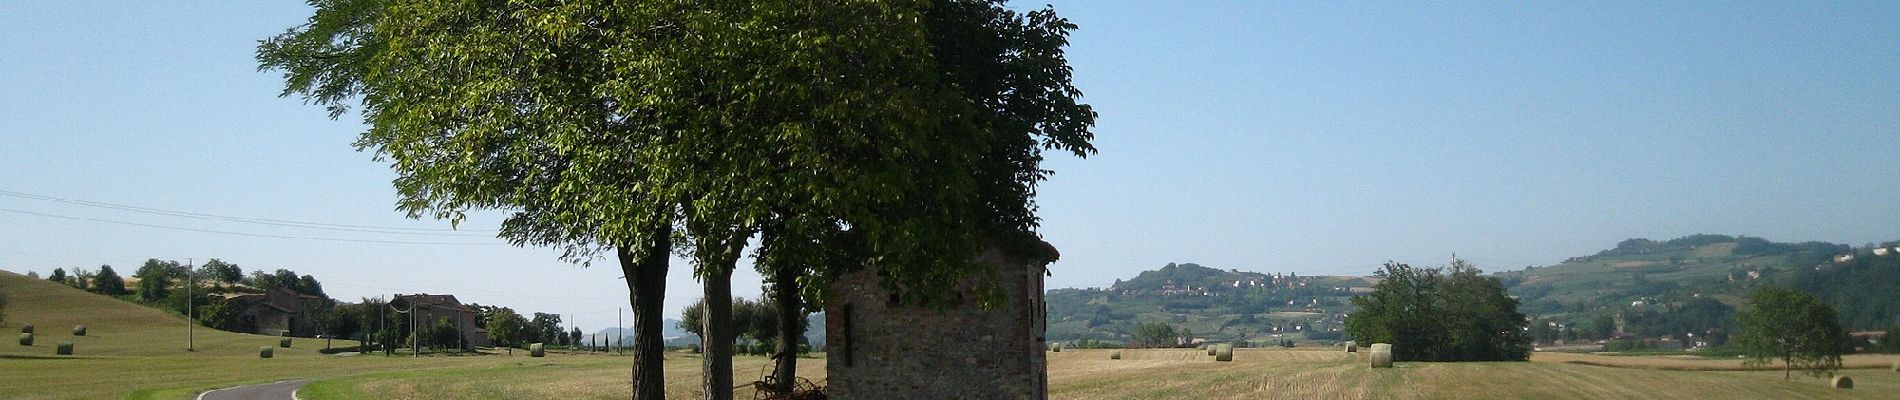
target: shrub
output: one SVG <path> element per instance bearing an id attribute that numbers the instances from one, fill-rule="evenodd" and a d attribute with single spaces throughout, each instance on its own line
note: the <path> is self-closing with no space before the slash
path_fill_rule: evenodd
<path id="1" fill-rule="evenodd" d="M 1393 368 L 1392 344 L 1382 343 L 1374 343 L 1369 348 L 1370 367 L 1374 368 Z"/>
<path id="2" fill-rule="evenodd" d="M 290 348 L 292 345 L 292 338 L 285 337 L 280 339 L 279 346 L 285 348 Z"/>
<path id="3" fill-rule="evenodd" d="M 21 328 L 21 333 L 34 333 L 34 326 L 31 324 L 23 324 Z"/>
<path id="4" fill-rule="evenodd" d="M 1217 352 L 1215 356 L 1215 360 L 1221 362 L 1231 362 L 1233 359 L 1233 347 L 1231 344 L 1217 345 Z"/>
<path id="5" fill-rule="evenodd" d="M 274 349 L 268 346 L 260 346 L 259 351 L 259 357 L 267 359 L 273 358 L 274 354 Z"/>
<path id="6" fill-rule="evenodd" d="M 530 357 L 545 357 L 545 348 L 543 343 L 534 343 L 529 346 Z"/>
<path id="7" fill-rule="evenodd" d="M 1113 350 L 1108 357 L 1112 360 L 1118 360 L 1122 358 L 1122 350 Z"/>
<path id="8" fill-rule="evenodd" d="M 19 344 L 22 346 L 32 346 L 34 342 L 34 334 L 30 333 L 21 333 L 19 339 Z"/>
<path id="9" fill-rule="evenodd" d="M 1844 376 L 1835 376 L 1831 382 L 1831 387 L 1839 389 L 1849 389 L 1853 388 L 1853 381 L 1850 377 L 1842 375 Z"/>
<path id="10" fill-rule="evenodd" d="M 74 336 L 85 336 L 87 333 L 87 327 L 84 325 L 76 325 L 72 331 Z"/>
<path id="11" fill-rule="evenodd" d="M 57 344 L 56 354 L 61 355 L 74 355 L 74 344 L 71 342 L 61 342 Z"/>

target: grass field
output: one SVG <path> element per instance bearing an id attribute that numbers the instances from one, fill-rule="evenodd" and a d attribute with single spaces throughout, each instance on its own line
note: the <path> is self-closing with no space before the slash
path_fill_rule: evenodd
<path id="1" fill-rule="evenodd" d="M 321 355 L 316 340 L 301 340 L 272 359 L 257 359 L 256 347 L 275 344 L 276 337 L 199 330 L 198 352 L 183 351 L 184 323 L 175 315 L 0 271 L 0 286 L 12 299 L 4 329 L 14 333 L 21 322 L 33 322 L 42 334 L 36 346 L 0 345 L 0 399 L 100 399 L 105 398 L 186 399 L 208 389 L 297 378 L 315 380 L 299 394 L 302 399 L 403 399 L 628 398 L 630 357 L 554 354 L 544 358 L 506 355 L 403 357 Z M 1531 362 L 1485 363 L 1398 363 L 1396 369 L 1368 369 L 1359 355 L 1332 349 L 1272 349 L 1236 349 L 1235 362 L 1214 362 L 1200 350 L 1126 350 L 1122 360 L 1108 360 L 1108 350 L 1070 350 L 1048 354 L 1051 399 L 1307 398 L 1346 399 L 1509 398 L 1694 399 L 1717 398 L 1900 398 L 1900 373 L 1885 368 L 1900 357 L 1854 355 L 1847 359 L 1855 390 L 1829 389 L 1823 380 L 1801 376 L 1785 382 L 1779 370 L 1744 370 L 1739 360 L 1667 356 L 1614 356 L 1538 352 Z M 698 398 L 699 358 L 674 352 L 665 362 L 670 398 Z M 742 383 L 764 375 L 766 358 L 738 357 L 734 377 Z M 800 377 L 823 381 L 825 359 L 801 359 Z M 76 357 L 52 356 L 53 343 L 71 340 L 80 346 Z M 84 322 L 91 329 L 87 337 L 71 337 L 70 326 Z M 738 389 L 737 398 L 752 398 L 751 390 Z"/>

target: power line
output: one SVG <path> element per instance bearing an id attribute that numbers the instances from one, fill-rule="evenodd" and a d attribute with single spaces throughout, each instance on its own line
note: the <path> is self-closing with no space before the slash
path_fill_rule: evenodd
<path id="1" fill-rule="evenodd" d="M 187 218 L 313 229 L 406 235 L 482 237 L 491 235 L 466 233 L 467 232 L 499 232 L 496 230 L 469 230 L 430 228 L 395 227 L 342 224 L 230 216 L 190 212 L 94 201 L 73 199 L 12 191 L 0 189 L 0 196 L 3 196 L 125 211 Z"/>
<path id="2" fill-rule="evenodd" d="M 0 212 L 7 212 L 51 218 L 71 220 L 87 221 L 163 229 L 242 236 L 268 238 L 362 243 L 399 244 L 436 245 L 497 245 L 502 243 L 405 241 L 316 237 L 277 235 L 226 231 L 141 223 L 86 217 L 75 217 L 4 208 L 0 208 Z"/>

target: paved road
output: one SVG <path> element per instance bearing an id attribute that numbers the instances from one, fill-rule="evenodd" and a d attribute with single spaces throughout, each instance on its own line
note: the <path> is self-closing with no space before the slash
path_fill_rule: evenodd
<path id="1" fill-rule="evenodd" d="M 264 384 L 234 387 L 205 392 L 199 396 L 197 400 L 294 400 L 296 391 L 309 382 L 306 380 L 289 380 L 279 382 Z"/>

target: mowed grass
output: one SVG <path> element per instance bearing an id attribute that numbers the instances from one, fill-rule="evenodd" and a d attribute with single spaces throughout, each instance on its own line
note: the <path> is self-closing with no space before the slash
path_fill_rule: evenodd
<path id="1" fill-rule="evenodd" d="M 631 396 L 631 358 L 601 355 L 551 356 L 547 358 L 524 359 L 517 357 L 504 364 L 474 368 L 363 374 L 314 382 L 298 393 L 305 400 L 375 399 L 625 399 Z M 667 398 L 703 398 L 701 359 L 693 355 L 669 352 L 665 365 Z M 742 387 L 732 389 L 736 398 L 753 398 L 754 390 L 743 383 L 759 380 L 770 371 L 768 357 L 740 356 L 734 359 L 734 378 Z M 799 377 L 822 382 L 825 368 L 825 358 L 800 358 Z"/>
<path id="2" fill-rule="evenodd" d="M 1051 399 L 1119 398 L 1132 399 L 1204 398 L 1209 399 L 1292 398 L 1341 399 L 1465 399 L 1519 398 L 1612 399 L 1802 398 L 1895 398 L 1900 391 L 1900 373 L 1883 370 L 1846 370 L 1856 381 L 1856 390 L 1829 389 L 1823 380 L 1805 377 L 1783 382 L 1778 371 L 1665 371 L 1605 367 L 1556 362 L 1397 363 L 1393 369 L 1369 369 L 1361 353 L 1347 353 L 1334 349 L 1236 349 L 1234 363 L 1213 362 L 1202 350 L 1124 350 L 1123 360 L 1109 360 L 1106 350 L 1069 350 L 1050 354 Z M 1639 362 L 1644 357 L 1609 357 Z"/>
<path id="3" fill-rule="evenodd" d="M 1108 360 L 1108 350 L 1068 350 L 1048 354 L 1051 399 L 1243 399 L 1268 398 L 1337 399 L 1478 399 L 1513 398 L 1616 399 L 1688 399 L 1733 398 L 1813 399 L 1842 398 L 1892 399 L 1900 390 L 1900 374 L 1882 369 L 1845 370 L 1857 381 L 1855 390 L 1828 389 L 1824 380 L 1802 376 L 1785 382 L 1778 371 L 1666 371 L 1573 364 L 1565 358 L 1527 362 L 1399 363 L 1392 369 L 1367 369 L 1362 356 L 1333 349 L 1236 349 L 1235 362 L 1214 362 L 1203 350 L 1167 349 L 1124 350 L 1122 360 Z M 616 357 L 579 356 L 474 368 L 427 371 L 371 373 L 317 381 L 299 394 L 305 400 L 400 398 L 404 399 L 625 398 L 630 395 L 628 360 Z M 669 398 L 699 398 L 699 359 L 669 354 L 666 372 Z M 764 373 L 766 358 L 738 357 L 734 377 L 741 382 L 757 379 Z M 800 376 L 817 381 L 823 378 L 824 359 L 801 359 Z M 1594 356 L 1653 366 L 1681 361 L 1666 358 Z M 750 389 L 735 390 L 737 398 L 751 398 Z"/>

